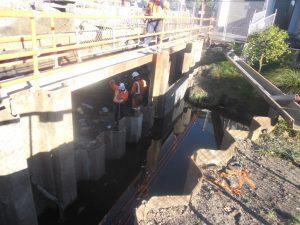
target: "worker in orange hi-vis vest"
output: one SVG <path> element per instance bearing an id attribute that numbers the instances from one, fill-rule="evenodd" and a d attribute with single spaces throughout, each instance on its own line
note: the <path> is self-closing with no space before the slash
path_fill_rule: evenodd
<path id="1" fill-rule="evenodd" d="M 146 10 L 146 16 L 161 17 L 163 17 L 165 14 L 166 16 L 166 11 L 168 11 L 170 7 L 170 5 L 168 1 L 166 0 L 149 0 L 148 3 Z M 162 19 L 160 18 L 151 18 L 147 20 L 147 34 L 161 32 L 162 28 Z M 150 46 L 149 45 L 153 37 L 147 37 L 142 45 L 144 47 Z M 161 41 L 159 37 L 157 37 L 158 39 L 158 44 Z"/>
<path id="2" fill-rule="evenodd" d="M 116 84 L 114 80 L 112 80 L 109 82 L 111 87 L 114 92 L 113 105 L 115 122 L 117 126 L 119 121 L 124 115 L 126 103 L 128 100 L 129 93 L 127 91 L 124 83 L 120 83 L 119 85 Z"/>
<path id="3" fill-rule="evenodd" d="M 147 84 L 145 80 L 141 78 L 140 74 L 136 71 L 132 73 L 132 78 L 134 81 L 131 89 L 132 103 L 132 108 L 137 111 L 139 111 L 144 99 L 144 97 L 147 91 Z"/>

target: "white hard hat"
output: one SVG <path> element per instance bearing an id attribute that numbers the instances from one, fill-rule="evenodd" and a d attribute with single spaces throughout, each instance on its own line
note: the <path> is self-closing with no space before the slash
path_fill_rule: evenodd
<path id="1" fill-rule="evenodd" d="M 139 73 L 135 71 L 135 72 L 132 73 L 132 78 L 134 78 L 140 75 Z"/>
<path id="2" fill-rule="evenodd" d="M 119 88 L 120 89 L 118 90 L 125 91 L 125 84 L 124 83 L 120 83 Z"/>

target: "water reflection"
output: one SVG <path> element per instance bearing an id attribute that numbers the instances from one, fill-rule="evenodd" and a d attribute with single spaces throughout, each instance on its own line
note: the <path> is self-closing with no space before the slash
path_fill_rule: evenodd
<path id="1" fill-rule="evenodd" d="M 148 199 L 152 196 L 163 195 L 179 195 L 187 193 L 192 189 L 197 182 L 197 179 L 189 179 L 191 169 L 190 164 L 190 158 L 193 153 L 199 149 L 217 149 L 222 141 L 224 132 L 224 128 L 236 126 L 237 127 L 241 126 L 227 120 L 222 117 L 217 113 L 206 110 L 197 110 L 195 111 L 183 104 L 178 105 L 182 110 L 178 116 L 173 116 L 181 110 L 174 111 L 164 119 L 157 120 L 153 138 L 147 152 L 146 161 L 142 171 L 140 177 L 133 185 L 129 186 L 124 195 L 120 198 L 111 214 L 106 216 L 114 225 L 114 221 L 126 221 L 127 224 L 134 224 L 134 208 L 141 204 L 141 200 Z"/>
<path id="2" fill-rule="evenodd" d="M 176 135 L 183 133 L 186 128 L 190 122 L 191 118 L 192 112 L 191 108 L 185 107 L 183 110 L 183 112 L 176 122 L 175 121 L 173 132 Z"/>
<path id="3" fill-rule="evenodd" d="M 148 173 L 152 173 L 153 172 L 155 168 L 159 157 L 161 145 L 162 144 L 162 140 L 152 140 L 151 143 L 150 147 L 148 148 L 147 153 L 146 169 Z"/>

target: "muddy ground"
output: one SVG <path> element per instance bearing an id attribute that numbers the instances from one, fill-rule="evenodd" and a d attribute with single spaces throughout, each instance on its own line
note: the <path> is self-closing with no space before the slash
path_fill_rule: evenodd
<path id="1" fill-rule="evenodd" d="M 268 154 L 261 154 L 258 146 L 254 144 L 249 140 L 242 140 L 237 142 L 237 153 L 229 162 L 225 168 L 219 168 L 215 167 L 203 169 L 203 176 L 201 189 L 193 195 L 188 205 L 184 206 L 161 209 L 148 213 L 147 224 L 248 224 L 300 224 L 300 185 L 300 170 L 299 165 L 287 160 Z M 229 185 L 219 182 L 221 176 L 221 172 L 228 172 L 234 170 L 239 171 L 245 168 L 248 172 L 247 178 L 254 182 L 255 188 L 245 182 L 241 190 L 240 195 L 234 194 L 232 190 L 225 187 L 234 187 L 236 184 L 235 179 L 227 178 L 222 181 Z"/>

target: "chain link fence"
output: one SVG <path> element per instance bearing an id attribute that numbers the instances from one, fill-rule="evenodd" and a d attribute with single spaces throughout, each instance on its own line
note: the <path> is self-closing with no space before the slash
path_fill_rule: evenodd
<path id="1" fill-rule="evenodd" d="M 212 17 L 216 18 L 216 22 L 214 26 L 212 37 L 217 40 L 236 41 L 245 41 L 249 33 L 249 29 L 252 31 L 257 30 L 257 23 L 261 24 L 263 23 L 259 22 L 265 18 L 264 8 L 265 10 L 265 1 L 248 1 L 244 0 L 234 1 L 221 0 L 219 1 L 214 1 L 209 4 L 206 4 L 205 9 L 205 17 Z M 266 24 L 270 24 L 268 17 L 266 20 Z M 268 26 L 263 26 L 263 29 L 267 27 Z"/>

